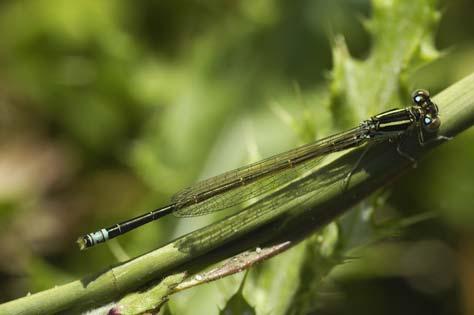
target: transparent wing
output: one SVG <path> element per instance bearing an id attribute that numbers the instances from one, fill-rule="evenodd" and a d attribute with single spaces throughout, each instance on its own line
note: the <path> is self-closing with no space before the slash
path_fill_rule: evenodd
<path id="1" fill-rule="evenodd" d="M 365 139 L 366 130 L 360 127 L 325 138 L 268 158 L 258 162 L 242 167 L 202 181 L 176 194 L 172 199 L 176 206 L 175 216 L 196 216 L 206 214 L 237 205 L 248 200 L 263 194 L 298 177 L 302 172 L 311 168 L 319 163 L 322 157 L 329 153 L 343 150 L 356 146 Z"/>
<path id="2" fill-rule="evenodd" d="M 318 164 L 324 157 L 319 157 L 300 164 L 292 168 L 283 170 L 275 174 L 263 178 L 257 181 L 252 182 L 244 186 L 241 186 L 217 195 L 215 195 L 201 202 L 192 204 L 179 209 L 174 212 L 174 216 L 185 217 L 205 215 L 211 213 L 231 207 L 240 204 L 253 198 L 259 197 L 297 178 Z"/>

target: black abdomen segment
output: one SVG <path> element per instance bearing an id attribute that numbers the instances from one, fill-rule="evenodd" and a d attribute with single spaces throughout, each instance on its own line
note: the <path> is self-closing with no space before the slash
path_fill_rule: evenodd
<path id="1" fill-rule="evenodd" d="M 390 110 L 372 117 L 372 122 L 375 123 L 376 132 L 385 133 L 402 133 L 412 126 L 416 119 L 414 113 L 408 109 L 393 109 L 395 110 Z"/>

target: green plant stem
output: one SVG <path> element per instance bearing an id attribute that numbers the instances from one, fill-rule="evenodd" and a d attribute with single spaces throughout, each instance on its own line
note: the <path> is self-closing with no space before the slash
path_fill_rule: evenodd
<path id="1" fill-rule="evenodd" d="M 335 159 L 322 166 L 315 172 L 327 179 L 322 183 L 311 175 L 294 182 L 242 211 L 223 220 L 184 236 L 158 249 L 109 269 L 107 271 L 8 302 L 0 306 L 0 314 L 51 314 L 70 309 L 80 309 L 105 304 L 172 274 L 184 271 L 195 271 L 246 249 L 280 243 L 288 241 L 294 244 L 335 218 L 374 191 L 393 180 L 405 171 L 411 169 L 410 162 L 396 154 L 394 143 L 384 143 L 372 146 L 358 167 L 354 172 L 347 187 L 342 187 L 341 181 L 332 178 L 330 172 L 339 168 L 352 169 L 361 153 L 359 149 L 335 155 Z M 433 98 L 440 108 L 441 125 L 438 135 L 452 137 L 472 126 L 474 122 L 474 74 L 456 83 Z M 437 141 L 423 147 L 418 146 L 414 136 L 407 143 L 406 150 L 418 160 L 431 149 L 446 141 Z M 272 203 L 279 201 L 279 207 L 272 209 Z M 302 199 L 307 200 L 302 207 Z"/>

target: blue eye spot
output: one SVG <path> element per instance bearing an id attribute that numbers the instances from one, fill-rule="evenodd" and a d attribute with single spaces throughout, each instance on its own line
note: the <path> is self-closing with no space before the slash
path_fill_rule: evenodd
<path id="1" fill-rule="evenodd" d="M 432 119 L 428 117 L 425 117 L 424 120 L 424 124 L 427 125 L 428 125 L 432 123 Z"/>

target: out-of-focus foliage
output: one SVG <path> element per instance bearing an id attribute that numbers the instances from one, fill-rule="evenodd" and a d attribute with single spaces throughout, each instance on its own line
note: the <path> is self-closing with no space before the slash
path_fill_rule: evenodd
<path id="1" fill-rule="evenodd" d="M 458 0 L 438 4 L 442 14 L 435 10 L 433 1 L 417 1 L 410 10 L 399 1 L 326 0 L 284 1 L 69 1 L 33 0 L 1 2 L 0 12 L 0 302 L 34 292 L 92 273 L 116 262 L 114 255 L 105 245 L 80 253 L 73 242 L 78 235 L 106 226 L 166 203 L 172 194 L 192 182 L 331 133 L 381 110 L 387 101 L 403 107 L 410 89 L 421 86 L 435 92 L 474 70 L 474 20 L 470 17 L 474 4 L 468 0 Z M 168 314 L 233 314 L 246 311 L 261 314 L 304 314 L 315 311 L 360 314 L 380 313 L 453 314 L 470 305 L 468 290 L 474 279 L 462 276 L 472 272 L 473 233 L 474 155 L 472 131 L 445 145 L 394 185 L 392 192 L 375 196 L 346 217 L 339 226 L 334 224 L 291 250 L 253 269 L 244 279 L 239 275 L 174 295 L 167 310 Z M 181 234 L 215 220 L 215 216 L 192 219 L 166 218 L 118 239 L 127 254 L 132 257 L 152 249 Z M 348 251 L 378 237 L 367 222 L 367 217 L 380 215 L 380 220 L 414 216 L 428 212 L 438 214 L 437 219 L 406 225 L 398 242 L 386 242 L 350 254 L 361 258 L 347 259 Z M 324 275 L 345 260 L 328 278 Z M 421 43 L 411 41 L 419 37 L 423 31 Z M 441 51 L 442 56 L 426 66 Z M 385 75 L 392 68 L 393 76 Z"/>

